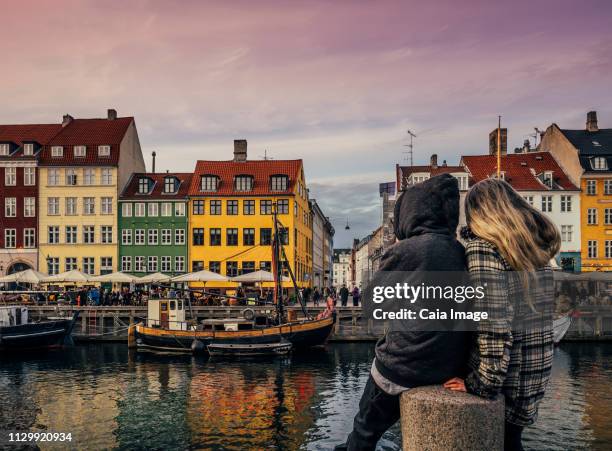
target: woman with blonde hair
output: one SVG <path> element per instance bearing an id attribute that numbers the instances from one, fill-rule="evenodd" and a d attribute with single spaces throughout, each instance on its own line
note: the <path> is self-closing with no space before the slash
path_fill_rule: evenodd
<path id="1" fill-rule="evenodd" d="M 530 205 L 507 182 L 497 179 L 488 179 L 475 184 L 467 194 L 465 204 L 467 227 L 462 233 L 466 243 L 467 264 L 473 283 L 485 288 L 485 297 L 474 305 L 474 309 L 488 312 L 488 320 L 479 322 L 469 361 L 469 372 L 465 379 L 455 377 L 444 384 L 448 389 L 468 392 L 491 399 L 501 392 L 505 398 L 505 450 L 522 450 L 521 438 L 524 427 L 533 424 L 551 372 L 553 348 L 552 308 L 554 304 L 554 284 L 551 268 L 547 265 L 560 249 L 560 238 L 557 228 L 547 217 Z"/>

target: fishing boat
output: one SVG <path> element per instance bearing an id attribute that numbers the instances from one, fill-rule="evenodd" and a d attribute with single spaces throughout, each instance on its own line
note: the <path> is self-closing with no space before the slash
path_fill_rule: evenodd
<path id="1" fill-rule="evenodd" d="M 274 287 L 273 304 L 255 314 L 252 308 L 245 308 L 242 318 L 208 319 L 198 323 L 186 320 L 186 312 L 191 307 L 188 302 L 180 299 L 148 300 L 148 313 L 146 322 L 130 326 L 128 333 L 128 345 L 140 351 L 150 351 L 170 353 L 217 353 L 242 355 L 246 353 L 252 354 L 264 354 L 277 351 L 281 354 L 293 350 L 325 345 L 332 331 L 336 319 L 333 304 L 329 304 L 326 310 L 316 318 L 310 317 L 301 293 L 298 288 L 294 274 L 289 264 L 283 264 L 287 259 L 279 232 L 282 226 L 279 221 L 274 207 L 273 213 L 272 268 Z M 303 318 L 298 319 L 295 311 L 288 311 L 283 302 L 282 293 L 283 267 L 287 269 L 303 313 Z"/>
<path id="2" fill-rule="evenodd" d="M 49 349 L 60 347 L 66 344 L 71 344 L 71 334 L 75 323 L 79 315 L 79 311 L 76 312 L 71 319 L 61 319 L 49 321 L 35 322 L 29 322 L 27 307 L 18 305 L 14 306 L 0 306 L 0 352 L 17 352 Z"/>

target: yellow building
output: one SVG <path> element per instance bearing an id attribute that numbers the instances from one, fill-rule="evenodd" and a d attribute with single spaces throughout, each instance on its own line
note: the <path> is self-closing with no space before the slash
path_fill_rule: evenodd
<path id="1" fill-rule="evenodd" d="M 143 172 L 145 167 L 134 119 L 130 117 L 118 118 L 115 110 L 108 110 L 107 119 L 75 119 L 68 115 L 64 116 L 61 130 L 41 151 L 39 163 L 39 268 L 52 274 L 74 269 L 78 269 L 89 274 L 104 274 L 117 270 L 118 251 L 117 220 L 117 199 L 133 172 Z"/>
<path id="2" fill-rule="evenodd" d="M 233 276 L 261 269 L 270 271 L 272 258 L 271 241 L 273 230 L 273 208 L 277 209 L 279 222 L 284 226 L 284 248 L 291 268 L 300 287 L 311 286 L 312 260 L 312 222 L 305 179 L 301 160 L 247 160 L 247 140 L 235 140 L 234 145 L 234 159 L 229 161 L 198 161 L 189 192 L 189 228 L 190 232 L 189 255 L 192 271 L 207 269 L 224 275 Z M 228 286 L 219 283 L 217 287 Z"/>

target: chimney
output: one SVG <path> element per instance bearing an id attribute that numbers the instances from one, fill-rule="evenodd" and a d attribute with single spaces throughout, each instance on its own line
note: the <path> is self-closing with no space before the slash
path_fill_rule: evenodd
<path id="1" fill-rule="evenodd" d="M 243 162 L 247 160 L 247 140 L 243 139 L 234 140 L 234 161 L 239 162 Z"/>
<path id="2" fill-rule="evenodd" d="M 589 132 L 597 132 L 598 130 L 597 115 L 596 111 L 591 111 L 587 113 L 586 130 Z"/>
<path id="3" fill-rule="evenodd" d="M 530 141 L 527 139 L 525 139 L 524 142 L 522 150 L 525 153 L 527 153 L 531 151 L 530 145 Z"/>
<path id="4" fill-rule="evenodd" d="M 490 132 L 489 137 L 489 155 L 497 155 L 497 143 L 498 129 L 496 128 Z M 501 128 L 500 132 L 501 140 L 500 150 L 502 155 L 505 155 L 507 152 L 507 135 L 508 133 L 507 128 Z"/>
<path id="5" fill-rule="evenodd" d="M 70 124 L 74 119 L 71 115 L 67 114 L 66 113 L 63 117 L 62 123 L 62 127 L 64 127 Z"/>
<path id="6" fill-rule="evenodd" d="M 447 167 L 447 161 L 445 160 L 443 160 L 442 167 Z"/>
<path id="7" fill-rule="evenodd" d="M 107 112 L 107 119 L 110 120 L 116 120 L 117 118 L 117 111 L 114 109 L 108 109 Z"/>
<path id="8" fill-rule="evenodd" d="M 155 166 L 156 157 L 156 153 L 154 150 L 152 153 L 152 173 L 155 173 L 156 165 Z"/>
<path id="9" fill-rule="evenodd" d="M 438 167 L 437 160 L 437 154 L 432 154 L 430 158 L 430 166 L 435 169 L 436 168 Z"/>

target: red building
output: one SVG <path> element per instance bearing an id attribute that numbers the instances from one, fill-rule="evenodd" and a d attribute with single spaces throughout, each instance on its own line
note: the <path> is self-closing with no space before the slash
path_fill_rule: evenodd
<path id="1" fill-rule="evenodd" d="M 38 202 L 38 185 L 39 181 L 37 164 L 40 151 L 61 129 L 61 124 L 35 124 L 33 125 L 0 125 L 0 268 L 0 275 L 8 274 L 29 268 L 37 269 L 38 253 L 38 216 L 37 212 Z"/>

